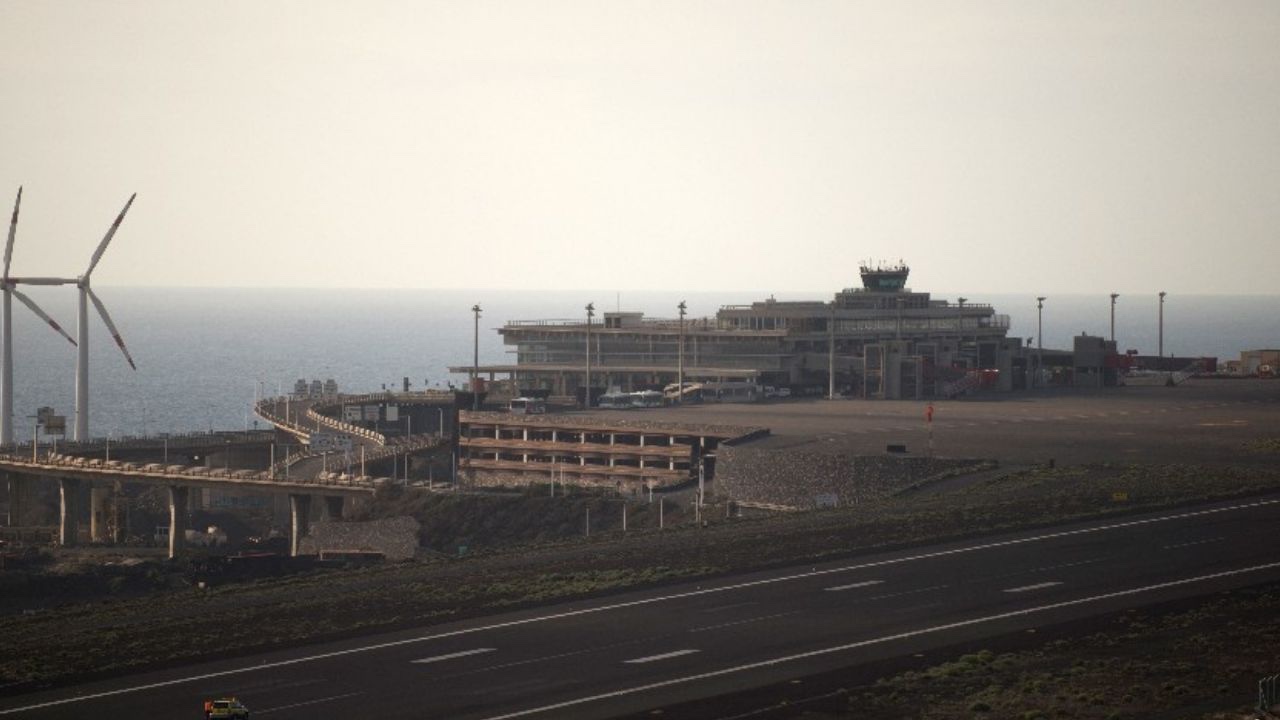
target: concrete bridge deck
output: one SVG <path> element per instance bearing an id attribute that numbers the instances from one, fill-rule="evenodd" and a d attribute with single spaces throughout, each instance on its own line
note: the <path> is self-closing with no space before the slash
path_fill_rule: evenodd
<path id="1" fill-rule="evenodd" d="M 91 538 L 105 540 L 106 521 L 97 522 L 116 484 L 146 484 L 168 488 L 170 511 L 170 557 L 176 555 L 183 545 L 189 489 L 209 488 L 252 490 L 288 494 L 290 504 L 291 548 L 296 555 L 298 542 L 306 532 L 312 495 L 324 497 L 324 514 L 340 517 L 347 498 L 370 496 L 393 478 L 366 475 L 365 466 L 392 458 L 432 451 L 450 442 L 444 431 L 457 422 L 451 393 L 381 393 L 369 395 L 343 395 L 317 399 L 269 398 L 256 404 L 255 412 L 274 426 L 308 446 L 317 431 L 345 436 L 351 443 L 351 454 L 309 450 L 288 455 L 264 469 L 236 467 L 231 463 L 237 448 L 248 454 L 271 452 L 274 459 L 278 436 L 276 430 L 97 439 L 88 442 L 0 447 L 0 472 L 9 476 L 11 511 L 16 488 L 34 477 L 59 481 L 59 543 L 72 546 L 78 534 L 77 498 L 83 483 L 90 487 Z M 343 405 L 393 403 L 404 407 L 435 406 L 440 414 L 417 412 L 422 434 L 389 434 L 351 424 L 325 413 L 339 414 Z M 212 467 L 207 456 L 222 452 L 223 468 Z M 182 464 L 203 455 L 205 464 Z"/>

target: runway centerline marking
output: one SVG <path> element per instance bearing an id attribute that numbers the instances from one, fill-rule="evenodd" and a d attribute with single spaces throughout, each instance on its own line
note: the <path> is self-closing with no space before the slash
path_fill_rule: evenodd
<path id="1" fill-rule="evenodd" d="M 854 649 L 1016 617 L 1173 587 L 1280 567 L 1278 562 L 1161 583 L 991 615 L 884 636 L 831 647 L 744 664 L 584 697 L 489 717 L 484 720 L 506 720 L 540 714 L 594 702 L 693 682 L 847 651 Z"/>
<path id="2" fill-rule="evenodd" d="M 878 580 L 869 580 L 860 582 L 843 585 L 829 587 L 825 588 L 825 591 L 835 592 L 881 584 L 884 581 Z"/>
<path id="3" fill-rule="evenodd" d="M 759 601 L 748 601 L 746 602 L 742 602 L 723 605 L 705 609 L 698 611 L 704 613 L 711 613 L 731 609 L 755 605 L 759 605 Z"/>
<path id="4" fill-rule="evenodd" d="M 1100 562 L 1109 558 L 1094 558 L 1075 562 L 1059 564 L 1032 569 L 1028 572 L 1036 573 L 1049 571 L 1064 568 L 1076 567 Z"/>
<path id="5" fill-rule="evenodd" d="M 1163 549 L 1167 550 L 1200 545 L 1217 542 L 1227 539 L 1224 537 L 1216 537 L 1208 539 L 1195 541 L 1191 541 L 1177 544 L 1163 546 Z"/>
<path id="6" fill-rule="evenodd" d="M 949 587 L 949 585 L 943 584 L 923 588 L 863 598 L 858 599 L 857 602 L 882 600 L 923 593 L 931 591 L 944 589 Z"/>
<path id="7" fill-rule="evenodd" d="M 1011 547 L 1065 537 L 1072 537 L 1234 511 L 1277 505 L 1280 499 L 1265 499 L 1240 504 L 1170 514 L 965 546 L 955 548 L 736 583 L 718 587 L 699 589 L 599 606 L 564 611 L 361 646 L 235 668 L 192 675 L 123 688 L 103 691 L 0 710 L 0 716 L 58 706 L 234 675 L 261 672 L 268 669 L 291 666 L 339 657 L 489 631 L 654 604 L 679 599 L 725 592 L 876 567 L 881 567 L 1000 548 Z"/>
<path id="8" fill-rule="evenodd" d="M 1060 581 L 1047 581 L 1045 582 L 1030 585 L 1004 589 L 1003 592 L 1008 593 L 1019 593 L 1042 589 L 1055 586 L 1061 585 L 1064 583 Z"/>
<path id="9" fill-rule="evenodd" d="M 331 701 L 364 694 L 363 690 L 349 693 L 295 703 L 264 709 L 254 711 L 254 715 L 260 715 L 282 710 L 290 709 L 318 704 Z"/>
<path id="10" fill-rule="evenodd" d="M 747 624 L 799 614 L 804 611 L 797 610 L 734 621 L 727 622 L 714 625 L 691 628 L 688 632 L 695 633 L 709 631 L 729 627 Z"/>
<path id="11" fill-rule="evenodd" d="M 665 653 L 627 660 L 623 663 L 630 664 L 644 664 L 692 654 L 700 652 L 696 649 L 683 649 Z"/>
<path id="12" fill-rule="evenodd" d="M 475 648 L 477 649 L 468 650 L 409 661 L 413 664 L 428 664 L 464 657 L 492 652 L 497 648 Z"/>
<path id="13" fill-rule="evenodd" d="M 522 660 L 508 662 L 450 674 L 432 676 L 431 680 L 437 682 L 473 675 L 559 659 L 604 651 L 609 649 L 647 642 L 645 637 L 621 642 L 598 646 Z"/>

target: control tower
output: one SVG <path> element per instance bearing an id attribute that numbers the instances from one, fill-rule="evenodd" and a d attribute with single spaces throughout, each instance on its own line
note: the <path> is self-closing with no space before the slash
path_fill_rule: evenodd
<path id="1" fill-rule="evenodd" d="M 908 266 L 900 262 L 896 265 L 888 266 L 877 266 L 873 268 L 867 265 L 859 266 L 864 289 L 870 292 L 901 292 L 905 289 L 906 283 L 910 270 Z"/>

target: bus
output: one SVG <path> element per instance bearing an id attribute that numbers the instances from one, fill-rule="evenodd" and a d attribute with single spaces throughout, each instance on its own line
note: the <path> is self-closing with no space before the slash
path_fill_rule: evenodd
<path id="1" fill-rule="evenodd" d="M 546 414 L 546 401 L 540 398 L 518 397 L 511 400 L 509 404 L 509 410 L 512 414 L 531 415 Z"/>

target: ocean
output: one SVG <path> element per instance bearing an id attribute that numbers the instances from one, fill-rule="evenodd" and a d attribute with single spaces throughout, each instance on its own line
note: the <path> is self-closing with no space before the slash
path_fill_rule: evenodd
<path id="1" fill-rule="evenodd" d="M 447 367 L 469 365 L 472 358 L 473 327 L 472 304 L 482 305 L 479 342 L 480 363 L 513 362 L 495 329 L 510 319 L 583 318 L 586 302 L 594 302 L 598 313 L 618 308 L 675 318 L 677 302 L 687 300 L 690 318 L 713 315 L 719 306 L 765 299 L 768 292 L 697 293 L 588 291 L 229 289 L 95 287 L 139 365 L 131 370 L 90 307 L 90 433 L 95 436 L 253 428 L 252 401 L 258 392 L 288 391 L 296 379 L 335 379 L 344 393 L 398 387 L 407 375 L 414 389 L 464 382 L 466 377 L 448 374 Z M 1169 296 L 1165 305 L 1165 354 L 1235 358 L 1241 350 L 1280 346 L 1280 296 Z M 15 438 L 29 440 L 37 407 L 50 406 L 73 422 L 76 350 L 15 300 L 14 307 Z M 1070 348 L 1073 334 L 1109 335 L 1109 297 L 1062 294 L 1045 300 L 1044 347 Z M 1116 331 L 1120 349 L 1156 353 L 1158 302 L 1155 296 L 1121 296 L 1117 304 Z M 1011 318 L 1011 336 L 1036 336 L 1035 296 L 968 293 L 969 302 L 990 304 Z M 72 288 L 23 289 L 74 336 L 76 295 Z M 830 299 L 831 291 L 808 293 L 776 293 L 777 300 Z"/>

